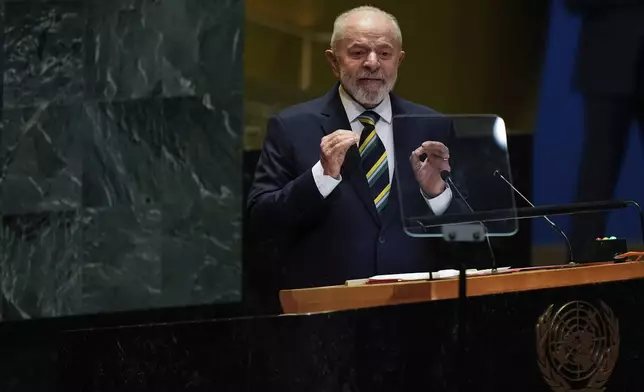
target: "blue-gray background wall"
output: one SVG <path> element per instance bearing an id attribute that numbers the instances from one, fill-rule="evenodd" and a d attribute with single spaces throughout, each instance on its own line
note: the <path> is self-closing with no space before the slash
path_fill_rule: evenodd
<path id="1" fill-rule="evenodd" d="M 241 294 L 241 176 L 243 81 L 243 0 L 108 0 L 2 1 L 2 117 L 0 132 L 0 269 L 1 319 L 22 319 L 237 301 Z"/>

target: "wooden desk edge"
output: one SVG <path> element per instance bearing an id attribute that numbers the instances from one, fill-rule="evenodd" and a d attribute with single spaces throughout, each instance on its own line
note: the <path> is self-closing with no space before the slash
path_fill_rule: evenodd
<path id="1" fill-rule="evenodd" d="M 431 301 L 458 298 L 458 278 L 443 280 L 407 282 L 351 286 L 330 286 L 304 289 L 280 290 L 280 301 L 285 314 L 297 314 L 335 311 Z M 525 271 L 492 275 L 469 277 L 467 283 L 467 296 L 479 296 L 573 286 L 585 285 L 644 278 L 644 262 L 625 262 L 623 263 L 605 263 L 567 268 L 544 270 Z"/>

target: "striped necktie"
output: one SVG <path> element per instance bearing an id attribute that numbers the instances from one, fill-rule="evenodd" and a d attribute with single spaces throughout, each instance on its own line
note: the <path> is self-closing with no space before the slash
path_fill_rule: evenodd
<path id="1" fill-rule="evenodd" d="M 383 144 L 376 132 L 375 125 L 379 119 L 379 115 L 372 111 L 366 111 L 357 118 L 363 126 L 359 144 L 359 151 L 361 158 L 361 163 L 369 185 L 376 208 L 381 213 L 386 207 L 390 191 L 389 171 L 388 164 L 387 153 Z"/>

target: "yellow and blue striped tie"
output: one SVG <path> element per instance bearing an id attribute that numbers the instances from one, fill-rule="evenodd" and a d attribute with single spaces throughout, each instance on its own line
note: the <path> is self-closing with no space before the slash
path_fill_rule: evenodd
<path id="1" fill-rule="evenodd" d="M 357 118 L 363 126 L 359 144 L 359 150 L 361 158 L 362 167 L 364 171 L 371 190 L 374 203 L 378 212 L 382 212 L 387 204 L 390 191 L 389 171 L 387 153 L 383 144 L 376 132 L 375 126 L 379 119 L 379 115 L 372 111 L 366 111 Z"/>

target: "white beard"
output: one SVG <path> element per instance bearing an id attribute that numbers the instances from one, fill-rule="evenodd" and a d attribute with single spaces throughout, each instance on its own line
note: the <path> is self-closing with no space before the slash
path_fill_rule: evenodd
<path id="1" fill-rule="evenodd" d="M 342 85 L 353 98 L 359 103 L 364 106 L 369 106 L 371 107 L 376 106 L 382 102 L 388 94 L 392 91 L 397 79 L 397 74 L 395 74 L 391 80 L 385 80 L 385 83 L 376 90 L 372 90 L 361 87 L 356 80 L 362 77 L 375 76 L 373 75 L 360 75 L 355 78 L 341 70 L 340 71 L 340 77 Z"/>

